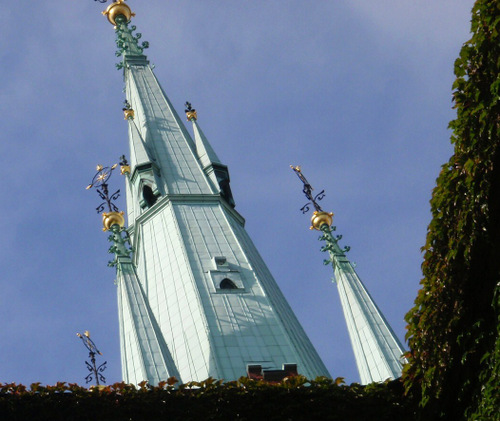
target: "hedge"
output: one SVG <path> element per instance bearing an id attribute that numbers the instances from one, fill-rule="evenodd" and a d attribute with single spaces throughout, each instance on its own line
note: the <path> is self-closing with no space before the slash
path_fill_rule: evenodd
<path id="1" fill-rule="evenodd" d="M 403 386 L 401 380 L 390 381 L 363 386 L 358 384 L 345 385 L 342 378 L 335 379 L 319 378 L 310 381 L 301 376 L 295 376 L 274 384 L 242 378 L 237 381 L 225 382 L 210 378 L 205 381 L 176 385 L 174 377 L 156 386 L 151 386 L 144 382 L 137 387 L 121 383 L 87 389 L 76 384 L 58 383 L 54 386 L 42 386 L 38 383 L 32 384 L 29 389 L 22 385 L 10 384 L 0 384 L 0 419 L 5 420 L 70 420 L 74 421 L 89 420 L 250 420 L 412 420 L 414 416 L 411 403 L 403 396 Z"/>

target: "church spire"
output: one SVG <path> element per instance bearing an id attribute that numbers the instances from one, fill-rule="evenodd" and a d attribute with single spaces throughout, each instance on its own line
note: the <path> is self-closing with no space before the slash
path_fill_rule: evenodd
<path id="1" fill-rule="evenodd" d="M 319 239 L 325 243 L 321 250 L 329 253 L 329 259 L 325 260 L 325 264 L 332 264 L 343 310 L 358 370 L 362 384 L 384 381 L 389 378 L 398 378 L 402 375 L 403 349 L 401 344 L 359 277 L 345 254 L 350 247 L 341 248 L 337 242 L 343 237 L 338 234 L 335 238 L 332 233 L 337 229 L 332 226 L 333 213 L 324 212 L 318 203 L 324 196 L 324 190 L 313 197 L 313 189 L 298 166 L 291 166 L 303 184 L 303 191 L 309 201 L 301 210 L 305 214 L 311 206 L 315 208 L 311 221 L 311 228 L 323 232 Z"/>
<path id="2" fill-rule="evenodd" d="M 188 107 L 194 125 L 195 143 L 159 83 L 142 51 L 147 45 L 139 43 L 140 35 L 133 35 L 134 27 L 128 25 L 133 12 L 122 0 L 118 0 L 106 9 L 105 14 L 116 29 L 118 52 L 123 58 L 119 66 L 124 72 L 126 100 L 124 112 L 128 127 L 130 151 L 129 162 L 122 157 L 121 170 L 126 179 L 128 227 L 124 229 L 123 223 L 110 224 L 112 246 L 110 252 L 114 253 L 117 277 L 123 381 L 137 383 L 144 379 L 153 384 L 172 375 L 183 381 L 200 380 L 211 377 L 233 381 L 248 373 L 262 372 L 263 377 L 289 373 L 291 365 L 306 377 L 328 376 L 328 372 L 303 330 L 244 228 L 245 219 L 234 209 L 227 167 L 222 164 L 194 119 L 197 115 Z"/>

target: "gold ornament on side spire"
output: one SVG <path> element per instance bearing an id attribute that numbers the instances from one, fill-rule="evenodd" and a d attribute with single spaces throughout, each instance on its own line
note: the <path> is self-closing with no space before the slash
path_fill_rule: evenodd
<path id="1" fill-rule="evenodd" d="M 187 119 L 187 121 L 196 121 L 197 119 L 197 113 L 195 109 L 193 108 L 190 102 L 186 102 L 185 105 L 186 108 L 185 111 Z"/>
<path id="2" fill-rule="evenodd" d="M 115 20 L 117 16 L 121 15 L 125 16 L 127 22 L 130 21 L 131 17 L 135 16 L 135 13 L 133 13 L 128 5 L 123 2 L 126 0 L 118 0 L 108 6 L 106 10 L 101 13 L 106 16 L 107 16 L 108 20 L 112 25 L 116 26 L 116 22 Z"/>
<path id="3" fill-rule="evenodd" d="M 103 231 L 109 230 L 113 225 L 117 225 L 121 227 L 120 228 L 124 226 L 125 222 L 124 215 L 124 211 L 119 211 L 121 212 L 108 212 L 110 213 L 103 212 L 102 216 L 103 224 Z"/>
<path id="4" fill-rule="evenodd" d="M 311 216 L 311 222 L 312 226 L 310 227 L 311 231 L 312 229 L 321 230 L 321 226 L 325 224 L 329 226 L 331 226 L 333 221 L 333 213 L 331 212 L 321 212 L 315 211 L 314 210 L 312 218 Z"/>

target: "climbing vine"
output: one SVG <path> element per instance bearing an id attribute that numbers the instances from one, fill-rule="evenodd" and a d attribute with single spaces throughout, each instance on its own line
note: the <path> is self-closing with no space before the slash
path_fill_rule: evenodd
<path id="1" fill-rule="evenodd" d="M 423 279 L 414 306 L 406 316 L 410 349 L 408 355 L 409 363 L 402 374 L 407 392 L 419 400 L 423 419 L 443 418 L 452 419 L 495 419 L 499 406 L 499 338 L 500 224 L 500 1 L 477 0 L 472 9 L 471 39 L 464 44 L 455 63 L 455 76 L 453 99 L 458 116 L 448 125 L 452 131 L 451 141 L 454 145 L 454 154 L 441 170 L 431 200 L 432 216 L 424 248 Z"/>

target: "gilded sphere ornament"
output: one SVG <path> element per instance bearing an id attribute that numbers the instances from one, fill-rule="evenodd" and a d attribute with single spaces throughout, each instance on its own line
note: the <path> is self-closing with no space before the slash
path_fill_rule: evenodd
<path id="1" fill-rule="evenodd" d="M 111 212 L 107 213 L 105 212 L 102 214 L 103 218 L 103 231 L 107 231 L 108 230 L 114 225 L 118 225 L 121 227 L 123 227 L 125 223 L 124 214 L 123 210 L 120 212 Z"/>
<path id="2" fill-rule="evenodd" d="M 314 211 L 311 220 L 312 227 L 311 225 L 310 229 L 313 229 L 320 230 L 322 225 L 327 224 L 325 225 L 331 226 L 333 221 L 333 213 Z"/>
<path id="3" fill-rule="evenodd" d="M 117 0 L 117 1 L 108 6 L 106 10 L 101 13 L 106 16 L 107 16 L 108 20 L 112 25 L 116 26 L 116 16 L 122 15 L 125 17 L 127 22 L 130 21 L 131 17 L 135 16 L 135 13 L 133 13 L 128 5 L 124 3 L 124 0 Z"/>

